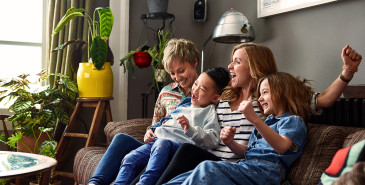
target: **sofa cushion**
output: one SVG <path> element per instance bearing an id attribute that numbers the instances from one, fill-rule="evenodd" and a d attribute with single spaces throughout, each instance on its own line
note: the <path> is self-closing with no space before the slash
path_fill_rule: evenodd
<path id="1" fill-rule="evenodd" d="M 147 127 L 151 125 L 153 119 L 149 118 L 142 118 L 140 119 L 133 119 L 125 121 L 113 122 L 109 122 L 104 129 L 104 132 L 107 137 L 108 141 L 111 141 L 114 136 L 119 133 L 122 133 L 127 134 L 142 142 L 143 142 L 144 136 L 146 132 Z"/>
<path id="2" fill-rule="evenodd" d="M 87 184 L 88 181 L 92 176 L 98 164 L 106 150 L 106 147 L 86 147 L 81 149 L 76 153 L 76 155 L 74 161 L 73 173 L 74 179 L 77 184 Z"/>
<path id="3" fill-rule="evenodd" d="M 296 185 L 300 185 L 317 184 L 324 170 L 328 167 L 330 163 L 332 158 L 338 149 L 342 148 L 343 143 L 345 139 L 350 133 L 355 131 L 357 128 L 349 127 L 334 126 L 324 125 L 308 124 L 307 140 L 301 157 L 297 160 L 289 171 L 287 177 L 292 184 Z"/>
<path id="4" fill-rule="evenodd" d="M 357 128 L 355 132 L 348 135 L 345 140 L 343 144 L 343 148 L 345 148 L 349 146 L 352 146 L 360 141 L 365 139 L 365 128 Z"/>

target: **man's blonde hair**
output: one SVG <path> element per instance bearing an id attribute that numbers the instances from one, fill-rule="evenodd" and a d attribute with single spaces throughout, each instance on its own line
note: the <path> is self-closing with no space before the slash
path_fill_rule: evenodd
<path id="1" fill-rule="evenodd" d="M 247 54 L 247 58 L 250 70 L 250 74 L 253 79 L 253 84 L 250 90 L 251 95 L 252 99 L 254 97 L 258 82 L 258 80 L 268 74 L 277 72 L 277 68 L 275 60 L 272 51 L 266 46 L 253 43 L 245 43 L 237 45 L 233 48 L 231 56 L 231 61 L 233 61 L 233 56 L 235 52 L 239 49 L 244 49 Z M 230 83 L 222 94 L 221 99 L 230 101 L 234 101 L 240 98 L 241 94 L 241 87 L 233 88 Z"/>
<path id="2" fill-rule="evenodd" d="M 311 114 L 310 107 L 311 100 L 313 93 L 314 95 L 312 88 L 308 85 L 310 85 L 309 81 L 305 79 L 301 80 L 297 77 L 295 77 L 288 73 L 280 72 L 276 73 L 270 74 L 260 79 L 257 90 L 257 98 L 261 97 L 260 96 L 260 86 L 263 81 L 267 78 L 270 89 L 271 98 L 275 106 L 282 106 L 287 113 L 288 111 L 291 115 L 295 115 L 299 116 L 307 122 L 309 119 Z M 261 105 L 259 105 L 259 109 L 263 112 Z"/>
<path id="3" fill-rule="evenodd" d="M 163 63 L 165 70 L 170 73 L 169 67 L 170 68 L 171 63 L 174 59 L 181 63 L 185 62 L 189 62 L 193 67 L 196 59 L 197 62 L 199 62 L 199 52 L 196 47 L 196 45 L 192 42 L 188 40 L 184 39 L 171 39 L 164 50 Z"/>

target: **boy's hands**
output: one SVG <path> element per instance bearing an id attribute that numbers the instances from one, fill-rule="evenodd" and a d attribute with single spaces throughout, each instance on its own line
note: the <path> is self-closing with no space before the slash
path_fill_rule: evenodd
<path id="1" fill-rule="evenodd" d="M 259 119 L 261 120 L 255 112 L 253 108 L 252 101 L 249 101 L 245 100 L 241 102 L 239 107 L 238 110 L 245 115 L 246 119 L 252 123 L 253 123 Z"/>
<path id="2" fill-rule="evenodd" d="M 236 127 L 225 127 L 221 130 L 220 137 L 220 138 L 224 144 L 228 146 L 233 143 L 234 139 L 234 136 L 236 131 Z"/>
<path id="3" fill-rule="evenodd" d="M 188 132 L 186 131 L 188 130 L 190 126 L 189 124 L 189 120 L 183 115 L 181 115 L 177 117 L 176 120 L 178 120 L 179 123 L 184 130 L 184 132 Z"/>
<path id="4" fill-rule="evenodd" d="M 154 142 L 154 138 L 158 138 L 157 137 L 153 132 L 152 129 L 149 129 L 146 133 L 144 137 L 144 141 L 145 143 Z"/>

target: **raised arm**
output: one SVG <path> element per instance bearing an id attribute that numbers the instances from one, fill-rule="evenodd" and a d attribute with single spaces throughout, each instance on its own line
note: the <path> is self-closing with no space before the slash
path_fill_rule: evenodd
<path id="1" fill-rule="evenodd" d="M 291 147 L 293 143 L 292 142 L 288 137 L 279 135 L 278 133 L 271 128 L 262 120 L 258 117 L 253 108 L 252 102 L 250 101 L 242 101 L 238 109 L 241 112 L 245 115 L 246 119 L 250 121 L 266 141 L 277 153 L 281 154 L 286 152 Z"/>
<path id="2" fill-rule="evenodd" d="M 362 57 L 362 56 L 353 49 L 347 45 L 343 48 L 341 56 L 344 64 L 343 69 L 339 77 L 337 77 L 335 81 L 317 97 L 317 108 L 323 108 L 330 107 L 340 96 L 341 95 L 348 84 L 353 77 L 355 72 L 357 72 L 359 64 L 361 63 Z"/>

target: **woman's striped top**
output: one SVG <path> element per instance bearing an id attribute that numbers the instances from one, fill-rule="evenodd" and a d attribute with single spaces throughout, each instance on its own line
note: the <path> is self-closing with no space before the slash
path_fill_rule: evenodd
<path id="1" fill-rule="evenodd" d="M 220 100 L 216 109 L 217 109 L 218 122 L 222 128 L 229 126 L 236 127 L 236 133 L 233 139 L 238 143 L 243 144 L 247 144 L 249 140 L 252 131 L 254 127 L 251 122 L 248 121 L 242 113 L 237 110 L 232 111 L 229 105 L 229 101 L 224 101 Z M 235 161 L 242 158 L 236 155 L 221 141 L 218 147 L 209 151 L 219 157 L 223 160 L 231 161 Z M 256 101 L 253 101 L 252 103 L 255 112 L 261 117 L 262 117 Z"/>

